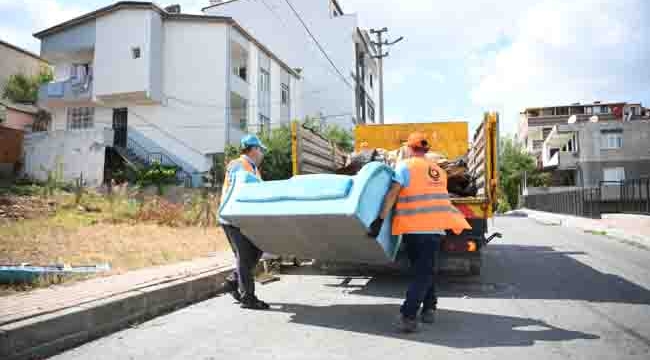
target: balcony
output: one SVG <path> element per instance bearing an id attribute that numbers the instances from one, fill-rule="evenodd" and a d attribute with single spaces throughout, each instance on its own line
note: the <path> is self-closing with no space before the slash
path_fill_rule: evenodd
<path id="1" fill-rule="evenodd" d="M 40 86 L 38 96 L 38 101 L 39 105 L 50 108 L 65 107 L 74 107 L 93 106 L 93 81 L 91 76 L 84 79 L 70 79 L 63 81 L 49 83 Z"/>

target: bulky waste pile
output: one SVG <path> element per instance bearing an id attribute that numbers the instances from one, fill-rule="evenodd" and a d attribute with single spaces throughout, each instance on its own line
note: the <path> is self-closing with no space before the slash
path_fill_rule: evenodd
<path id="1" fill-rule="evenodd" d="M 452 197 L 461 197 L 476 196 L 478 190 L 475 177 L 469 171 L 466 155 L 450 161 L 444 155 L 431 151 L 425 155 L 430 160 L 437 162 L 439 166 L 447 172 L 448 178 L 448 191 Z M 355 175 L 363 166 L 372 161 L 377 161 L 382 162 L 394 168 L 398 161 L 404 159 L 407 152 L 406 146 L 396 150 L 390 151 L 383 149 L 364 149 L 349 155 L 348 160 L 345 167 L 338 169 L 336 173 L 344 175 Z"/>
<path id="2" fill-rule="evenodd" d="M 32 219 L 47 216 L 54 212 L 55 208 L 55 203 L 52 201 L 48 201 L 40 197 L 30 196 L 0 195 L 0 220 L 10 221 L 14 221 L 26 219 Z"/>

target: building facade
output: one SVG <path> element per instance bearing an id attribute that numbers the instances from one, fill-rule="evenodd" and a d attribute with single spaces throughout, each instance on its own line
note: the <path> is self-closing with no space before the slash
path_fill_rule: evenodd
<path id="1" fill-rule="evenodd" d="M 650 118 L 640 118 L 633 121 L 584 121 L 568 124 L 553 125 L 542 144 L 540 154 L 542 167 L 546 170 L 552 172 L 554 186 L 597 186 L 603 182 L 618 182 L 628 179 L 636 179 L 650 176 Z"/>
<path id="2" fill-rule="evenodd" d="M 374 123 L 379 121 L 378 65 L 375 57 L 377 52 L 366 31 L 359 28 L 357 15 L 345 13 L 337 0 L 287 1 L 279 0 L 252 1 L 246 0 L 211 0 L 211 5 L 204 8 L 203 13 L 211 15 L 232 17 L 254 36 L 277 52 L 280 57 L 293 64 L 299 64 L 302 70 L 303 81 L 302 104 L 305 116 L 319 119 L 324 123 L 333 123 L 349 129 L 356 123 Z"/>
<path id="3" fill-rule="evenodd" d="M 616 122 L 638 120 L 644 118 L 647 109 L 643 108 L 640 103 L 629 103 L 625 102 L 615 103 L 602 103 L 598 101 L 590 104 L 583 104 L 575 103 L 570 105 L 528 108 L 521 112 L 517 139 L 529 153 L 533 154 L 539 157 L 544 141 L 555 125 L 561 125 L 570 123 L 599 122 L 605 122 L 612 121 Z"/>
<path id="4" fill-rule="evenodd" d="M 178 9 L 163 9 L 152 3 L 134 2 L 119 2 L 34 34 L 41 40 L 41 56 L 54 65 L 55 81 L 42 87 L 39 93 L 39 104 L 52 112 L 51 132 L 94 131 L 103 134 L 106 129 L 113 131 L 113 142 L 107 145 L 124 153 L 146 158 L 158 154 L 190 175 L 194 184 L 200 183 L 200 174 L 210 169 L 215 154 L 223 153 L 226 144 L 237 143 L 245 132 L 267 131 L 273 124 L 287 123 L 300 113 L 301 76 L 230 17 L 182 14 Z"/>
<path id="5" fill-rule="evenodd" d="M 20 73 L 30 76 L 37 75 L 41 69 L 48 66 L 47 61 L 39 56 L 21 48 L 6 42 L 0 40 L 0 94 L 4 88 L 9 77 L 15 74 Z"/>

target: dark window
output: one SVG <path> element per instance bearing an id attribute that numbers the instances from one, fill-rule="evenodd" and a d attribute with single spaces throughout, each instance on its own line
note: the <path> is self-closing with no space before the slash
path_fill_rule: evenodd
<path id="1" fill-rule="evenodd" d="M 368 103 L 368 117 L 371 122 L 374 122 L 375 118 L 375 110 L 373 105 L 369 102 Z"/>
<path id="2" fill-rule="evenodd" d="M 94 107 L 81 107 L 79 108 L 68 108 L 67 113 L 67 130 L 77 130 L 88 129 L 93 128 L 94 124 Z"/>
<path id="3" fill-rule="evenodd" d="M 373 76 L 371 73 L 369 77 L 370 87 L 373 88 Z"/>
<path id="4" fill-rule="evenodd" d="M 261 114 L 259 114 L 259 118 L 258 131 L 263 134 L 268 132 L 269 130 L 270 132 L 270 119 L 267 117 Z"/>
<path id="5" fill-rule="evenodd" d="M 286 84 L 281 84 L 281 90 L 282 88 L 281 97 L 282 105 L 288 105 L 289 103 L 290 98 L 289 95 L 289 86 Z"/>
<path id="6" fill-rule="evenodd" d="M 543 131 L 543 140 L 547 140 L 546 139 L 552 130 L 552 128 L 543 128 L 542 133 Z"/>
<path id="7" fill-rule="evenodd" d="M 130 50 L 132 51 L 132 55 L 133 59 L 137 59 L 141 57 L 141 51 L 140 47 L 134 47 Z"/>

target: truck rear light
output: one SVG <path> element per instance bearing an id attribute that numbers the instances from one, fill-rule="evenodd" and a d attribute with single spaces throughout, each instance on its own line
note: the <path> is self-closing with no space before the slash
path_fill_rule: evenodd
<path id="1" fill-rule="evenodd" d="M 477 244 L 475 241 L 469 240 L 467 241 L 447 241 L 443 242 L 442 249 L 447 252 L 477 252 Z"/>

